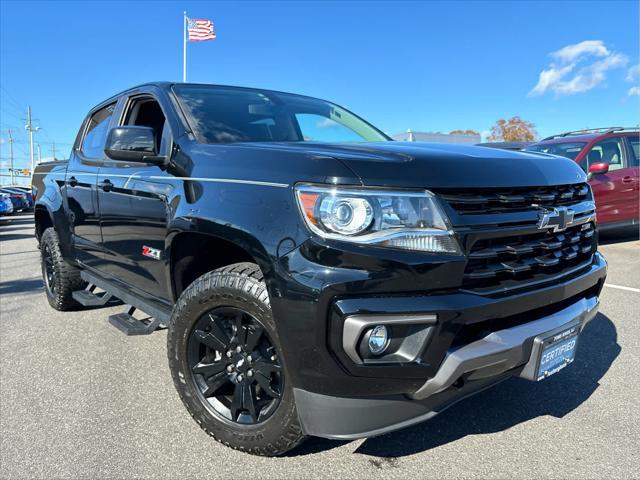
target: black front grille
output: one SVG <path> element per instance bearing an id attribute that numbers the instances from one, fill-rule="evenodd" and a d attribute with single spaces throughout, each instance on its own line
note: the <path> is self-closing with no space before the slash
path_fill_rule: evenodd
<path id="1" fill-rule="evenodd" d="M 444 200 L 459 214 L 481 214 L 507 212 L 526 210 L 539 206 L 548 208 L 560 206 L 571 205 L 590 198 L 589 188 L 585 183 L 571 185 L 536 187 L 523 187 L 504 189 L 489 188 L 476 191 L 447 189 L 438 191 L 440 197 Z"/>
<path id="2" fill-rule="evenodd" d="M 469 259 L 464 274 L 463 287 L 486 293 L 491 293 L 541 281 L 546 281 L 561 275 L 566 275 L 591 263 L 592 257 L 596 249 L 595 226 L 591 223 L 584 223 L 560 232 L 545 231 L 536 233 L 478 240 L 472 245 L 468 255 Z"/>

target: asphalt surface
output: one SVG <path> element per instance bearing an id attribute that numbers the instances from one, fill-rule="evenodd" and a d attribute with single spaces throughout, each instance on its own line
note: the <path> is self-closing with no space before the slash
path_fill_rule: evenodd
<path id="1" fill-rule="evenodd" d="M 381 437 L 350 442 L 312 439 L 284 458 L 260 458 L 233 451 L 210 439 L 187 414 L 173 388 L 166 361 L 164 330 L 144 337 L 125 337 L 105 320 L 121 306 L 63 313 L 52 310 L 45 300 L 31 216 L 0 217 L 0 478 L 134 478 L 218 477 L 227 478 L 368 478 L 379 476 L 398 478 L 500 477 L 637 478 L 640 471 L 639 443 L 640 431 L 640 292 L 610 287 L 603 289 L 601 312 L 580 337 L 577 361 L 562 372 L 540 383 L 514 379 L 459 403 L 431 421 Z M 609 283 L 640 290 L 640 241 L 613 237 L 601 249 L 609 262 Z"/>

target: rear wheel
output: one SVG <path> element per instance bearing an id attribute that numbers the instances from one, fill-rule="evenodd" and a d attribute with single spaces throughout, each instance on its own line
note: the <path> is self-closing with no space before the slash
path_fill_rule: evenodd
<path id="1" fill-rule="evenodd" d="M 65 261 L 60 250 L 58 237 L 56 231 L 51 227 L 46 229 L 42 235 L 40 243 L 41 259 L 41 266 L 46 295 L 49 303 L 54 309 L 62 311 L 80 306 L 72 297 L 72 292 L 83 289 L 87 284 L 81 279 L 79 269 Z"/>
<path id="2" fill-rule="evenodd" d="M 260 270 L 254 263 L 239 263 L 210 272 L 198 279 L 183 292 L 173 312 L 168 334 L 169 362 L 175 384 L 182 400 L 192 416 L 207 433 L 228 446 L 254 454 L 270 456 L 282 454 L 299 444 L 304 438 L 299 424 L 291 386 L 288 382 L 266 289 Z"/>

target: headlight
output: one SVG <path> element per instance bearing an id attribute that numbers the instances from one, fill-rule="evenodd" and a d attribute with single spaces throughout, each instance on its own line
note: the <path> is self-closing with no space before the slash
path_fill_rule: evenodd
<path id="1" fill-rule="evenodd" d="M 362 188 L 343 188 L 327 186 L 299 185 L 296 189 L 296 197 L 305 222 L 312 231 L 321 237 L 357 243 L 410 250 L 460 254 L 460 247 L 449 227 L 445 216 L 432 193 L 427 191 L 418 192 L 377 190 Z"/>

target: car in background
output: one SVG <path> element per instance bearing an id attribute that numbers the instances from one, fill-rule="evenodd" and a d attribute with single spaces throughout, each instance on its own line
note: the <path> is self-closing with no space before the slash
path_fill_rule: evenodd
<path id="1" fill-rule="evenodd" d="M 596 201 L 598 223 L 600 230 L 639 225 L 640 221 L 640 130 L 636 128 L 610 127 L 569 132 L 548 137 L 539 142 L 528 146 L 526 150 L 563 156 L 572 159 L 587 173 Z"/>
<path id="2" fill-rule="evenodd" d="M 28 203 L 28 209 L 32 209 L 34 206 L 34 198 L 32 193 L 31 188 L 22 186 L 12 186 L 8 187 L 3 187 L 7 190 L 12 191 L 16 193 L 25 195 Z"/>
<path id="3" fill-rule="evenodd" d="M 0 193 L 8 194 L 13 205 L 14 212 L 25 210 L 29 208 L 29 203 L 26 194 L 22 192 L 17 192 L 9 188 L 4 187 L 0 189 Z"/>
<path id="4" fill-rule="evenodd" d="M 518 141 L 520 142 L 508 142 L 491 142 L 479 143 L 475 145 L 477 146 L 502 149 L 518 151 L 526 149 L 530 145 L 535 142 Z"/>
<path id="5" fill-rule="evenodd" d="M 8 215 L 12 214 L 14 210 L 12 201 L 11 200 L 9 194 L 5 193 L 0 193 L 0 215 Z"/>
<path id="6" fill-rule="evenodd" d="M 33 191 L 32 186 L 18 185 L 13 185 L 9 188 L 17 189 L 26 194 L 30 202 L 34 204 L 35 203 Z"/>

